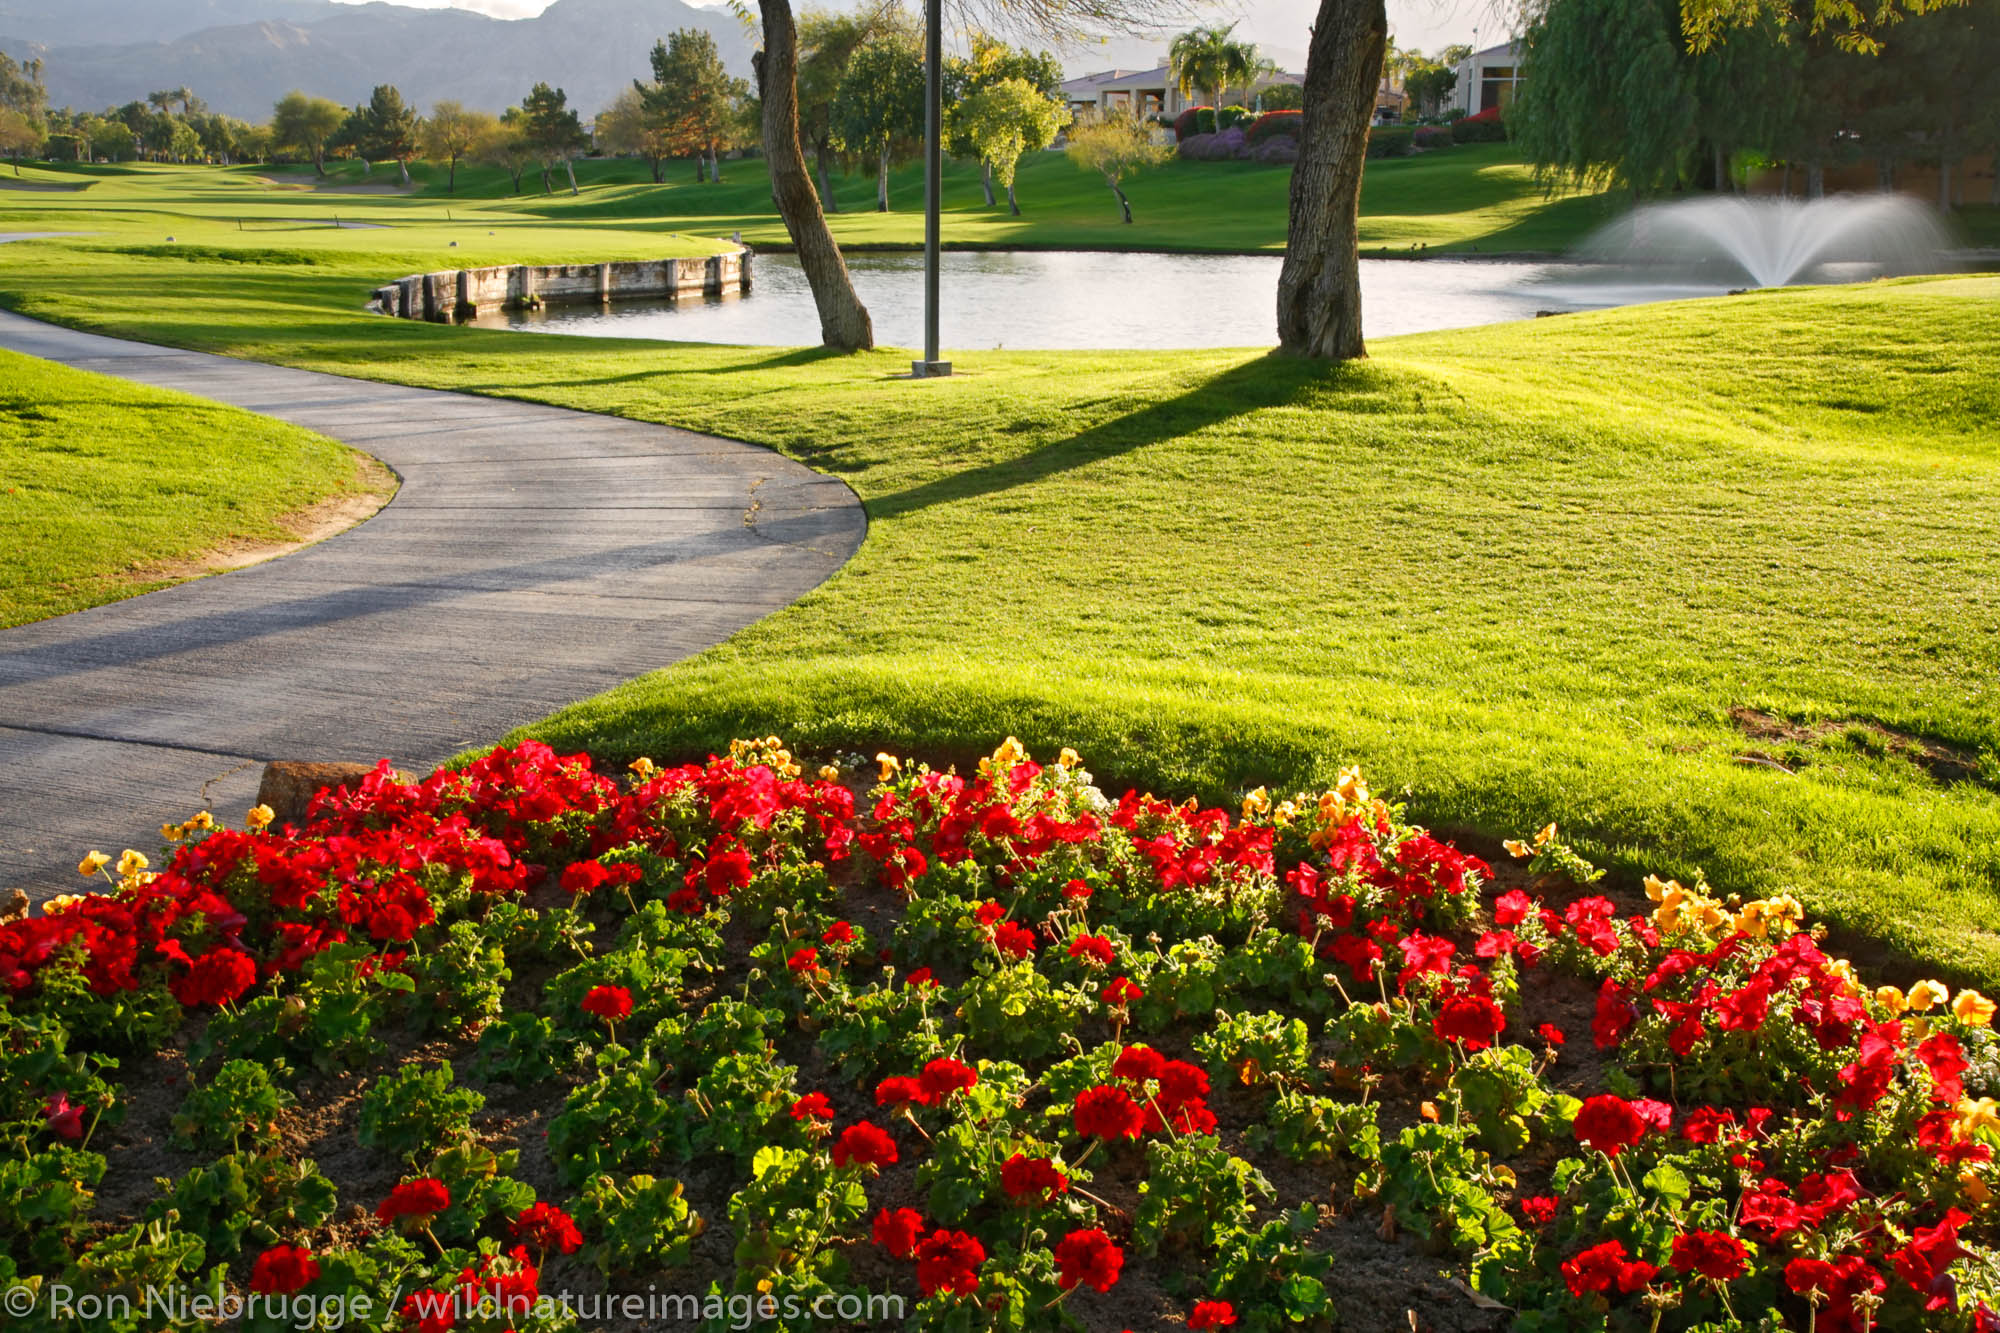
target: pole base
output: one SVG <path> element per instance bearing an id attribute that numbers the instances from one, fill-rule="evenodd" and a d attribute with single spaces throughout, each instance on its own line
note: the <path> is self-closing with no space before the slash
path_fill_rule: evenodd
<path id="1" fill-rule="evenodd" d="M 925 378 L 948 377 L 953 373 L 952 363 L 948 361 L 932 361 L 916 360 L 911 363 L 912 378 L 920 379 Z"/>

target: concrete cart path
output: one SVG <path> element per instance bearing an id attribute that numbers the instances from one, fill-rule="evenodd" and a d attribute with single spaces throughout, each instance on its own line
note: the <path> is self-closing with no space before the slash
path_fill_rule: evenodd
<path id="1" fill-rule="evenodd" d="M 373 454 L 401 475 L 401 491 L 378 515 L 339 535 L 273 561 L 0 632 L 0 888 L 25 887 L 33 898 L 81 886 L 73 866 L 86 849 L 158 848 L 158 824 L 207 808 L 233 821 L 250 805 L 264 760 L 390 760 L 415 772 L 567 704 L 699 651 L 798 598 L 838 569 L 863 540 L 866 517 L 850 489 L 761 447 L 605 416 L 497 399 L 367 382 L 85 334 L 0 312 L 0 347 L 221 401 L 311 428 Z"/>

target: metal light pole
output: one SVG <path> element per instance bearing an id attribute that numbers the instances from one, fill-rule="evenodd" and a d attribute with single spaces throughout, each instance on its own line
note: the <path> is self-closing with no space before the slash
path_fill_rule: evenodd
<path id="1" fill-rule="evenodd" d="M 912 363 L 913 378 L 948 376 L 952 373 L 951 363 L 940 360 L 939 336 L 942 158 L 942 0 L 928 0 L 926 5 L 925 168 L 925 270 L 924 359 Z"/>

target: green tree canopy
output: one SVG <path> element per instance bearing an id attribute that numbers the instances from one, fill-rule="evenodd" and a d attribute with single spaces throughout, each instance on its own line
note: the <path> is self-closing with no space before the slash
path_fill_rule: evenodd
<path id="1" fill-rule="evenodd" d="M 551 171 L 559 161 L 567 170 L 572 194 L 578 193 L 572 159 L 587 146 L 588 140 L 576 111 L 568 106 L 566 92 L 539 81 L 521 104 L 521 127 L 526 142 L 540 162 L 545 193 L 552 193 Z"/>
<path id="2" fill-rule="evenodd" d="M 925 75 L 921 50 L 914 37 L 895 32 L 870 39 L 852 54 L 832 111 L 836 142 L 847 153 L 877 162 L 879 211 L 889 211 L 888 174 L 892 161 L 914 152 L 922 134 Z"/>
<path id="3" fill-rule="evenodd" d="M 697 179 L 720 178 L 720 152 L 734 143 L 743 131 L 742 103 L 749 93 L 747 81 L 731 76 L 721 60 L 714 38 L 703 29 L 679 29 L 654 46 L 651 56 L 653 83 L 635 85 L 642 97 L 649 119 L 664 131 L 674 151 L 693 153 L 697 161 Z"/>
<path id="4" fill-rule="evenodd" d="M 324 174 L 324 156 L 329 142 L 347 120 L 349 113 L 336 102 L 294 90 L 280 99 L 274 108 L 272 123 L 273 145 L 278 148 L 295 150 L 310 158 L 319 174 Z"/>
<path id="5" fill-rule="evenodd" d="M 460 160 L 474 153 L 484 137 L 490 134 L 497 121 L 486 111 L 466 108 L 456 100 L 441 100 L 433 105 L 431 115 L 422 122 L 419 137 L 421 150 L 427 158 L 448 162 L 448 193 L 455 193 L 455 172 Z"/>
<path id="6" fill-rule="evenodd" d="M 1028 80 L 1009 77 L 977 89 L 951 107 L 952 132 L 972 146 L 973 152 L 1005 188 L 1011 215 L 1021 215 L 1014 189 L 1017 162 L 1024 153 L 1042 151 L 1071 118 L 1066 106 L 1052 99 Z"/>
<path id="7" fill-rule="evenodd" d="M 401 171 L 404 184 L 409 184 L 408 162 L 419 150 L 419 120 L 414 110 L 405 104 L 399 90 L 394 85 L 378 85 L 373 89 L 369 103 L 356 115 L 356 146 L 361 156 L 369 160 L 396 160 Z"/>
<path id="8" fill-rule="evenodd" d="M 1173 149 L 1154 142 L 1150 126 L 1134 115 L 1121 113 L 1079 124 L 1070 131 L 1066 151 L 1071 160 L 1082 169 L 1100 172 L 1115 196 L 1125 223 L 1132 222 L 1130 204 L 1122 189 L 1122 182 L 1143 167 L 1165 162 L 1173 155 Z"/>

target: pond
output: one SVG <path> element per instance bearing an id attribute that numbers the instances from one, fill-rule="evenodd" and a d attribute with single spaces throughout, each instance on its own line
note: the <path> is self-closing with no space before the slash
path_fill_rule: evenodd
<path id="1" fill-rule="evenodd" d="M 944 254 L 941 340 L 946 349 L 1036 349 L 1256 347 L 1273 343 L 1279 258 L 1272 256 L 1208 256 L 1056 251 L 960 252 Z M 816 341 L 818 321 L 802 270 L 791 255 L 761 254 L 755 259 L 754 288 L 749 296 L 551 306 L 536 311 L 501 311 L 480 317 L 479 325 L 592 336 L 789 346 Z M 1555 280 L 1575 273 L 1578 265 L 1472 259 L 1362 260 L 1364 330 L 1372 337 L 1531 318 L 1539 311 L 1624 303 L 1599 292 L 1570 292 Z M 909 348 L 922 345 L 922 257 L 916 253 L 850 255 L 847 262 L 881 345 Z"/>

